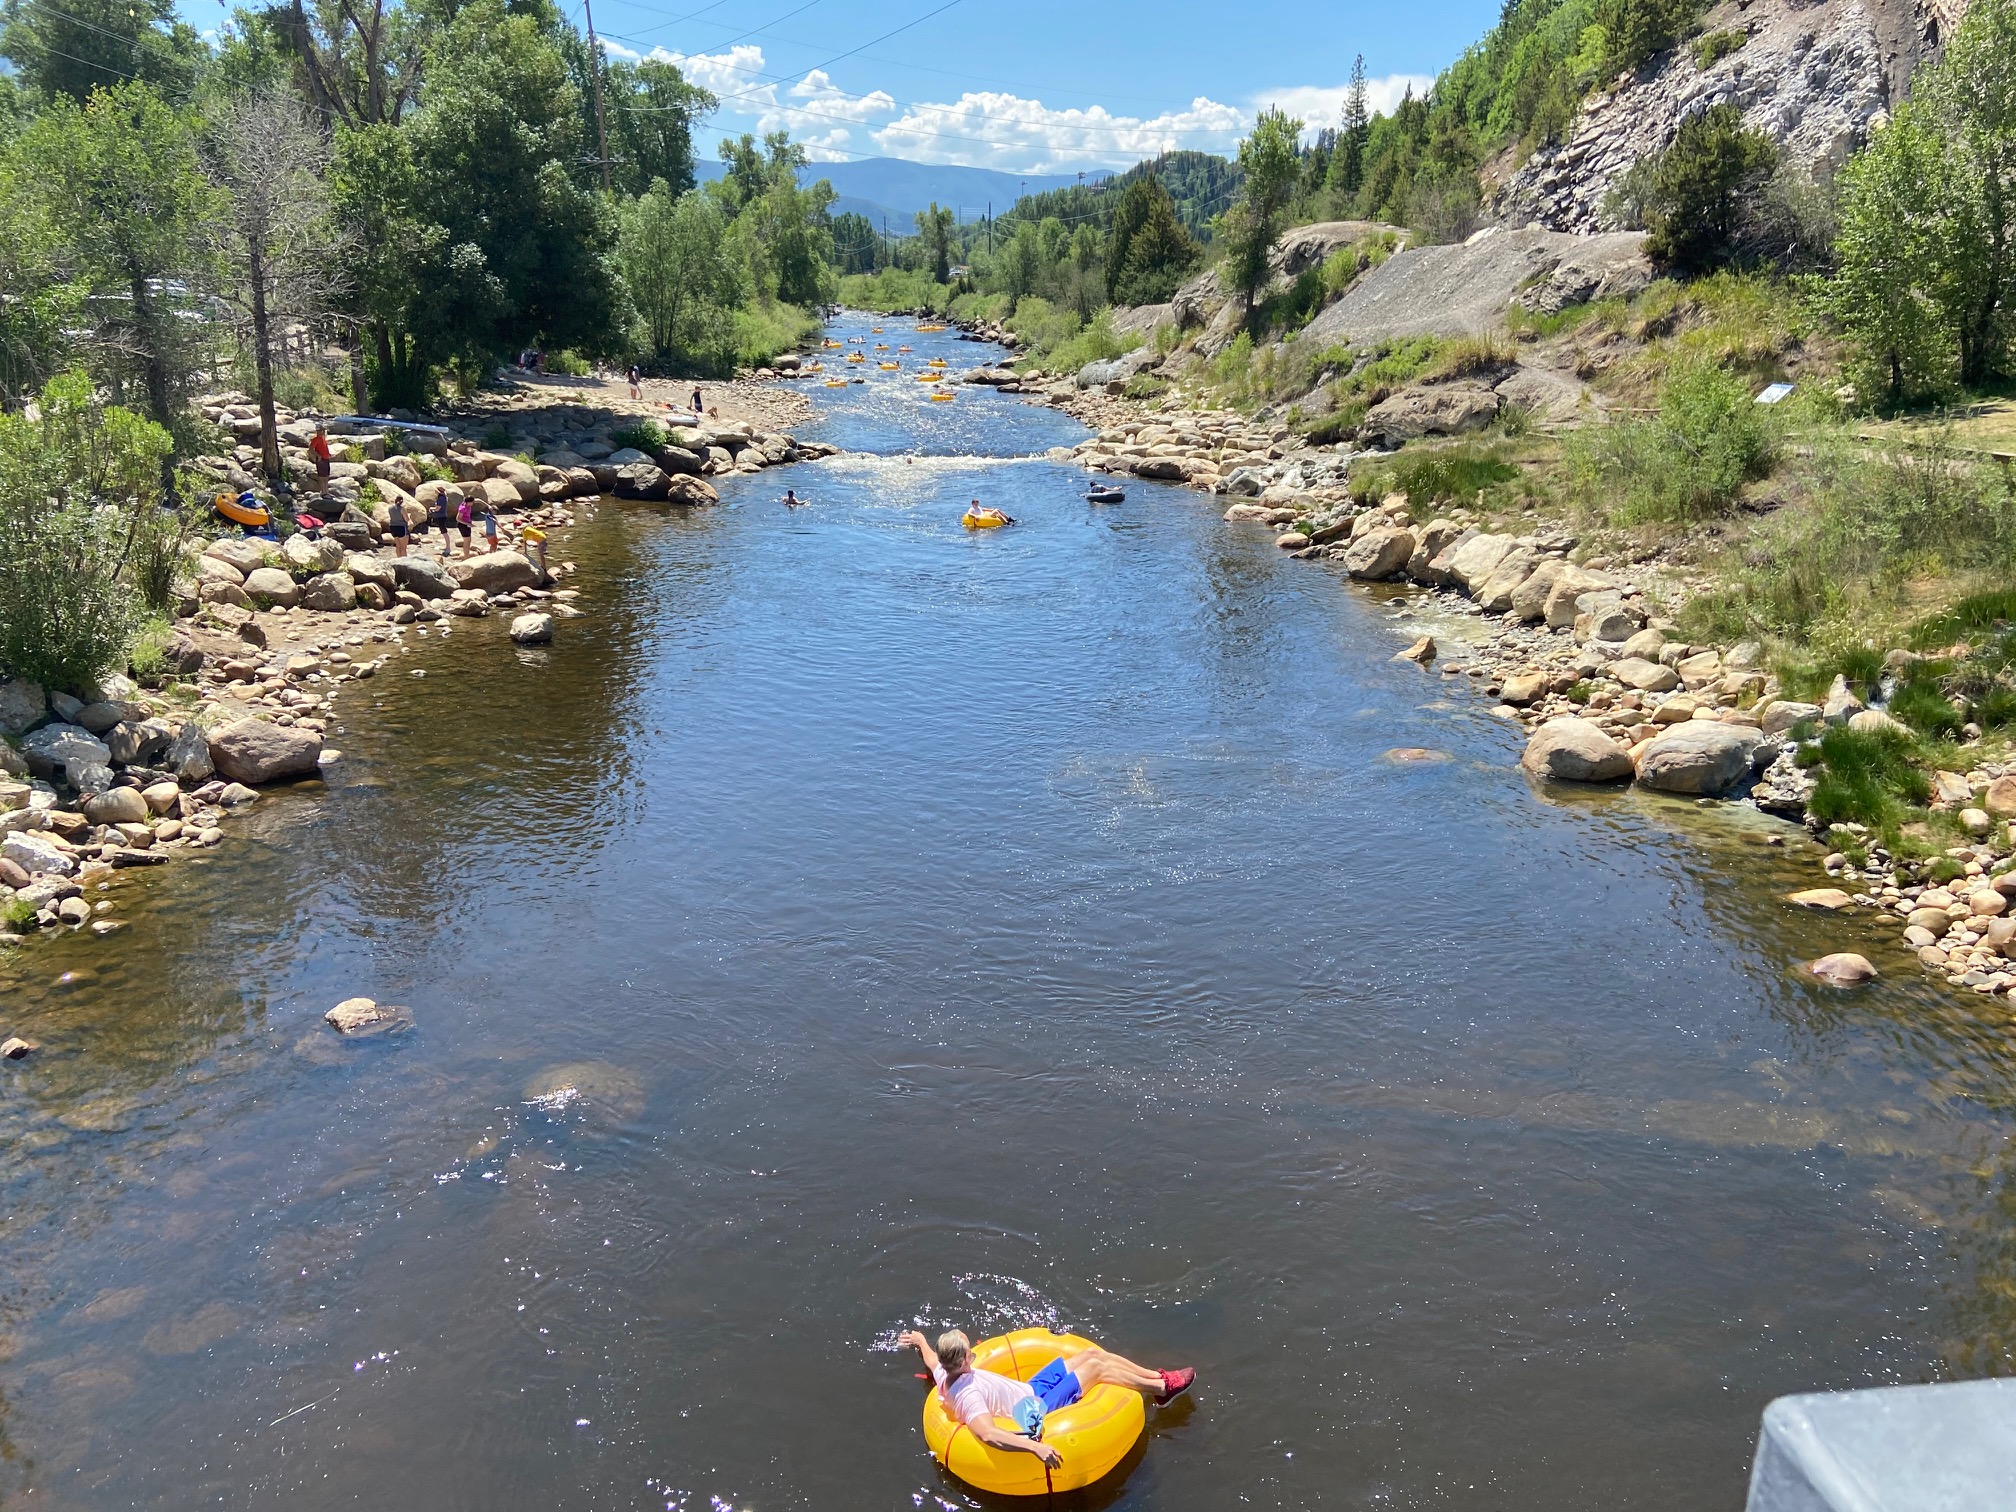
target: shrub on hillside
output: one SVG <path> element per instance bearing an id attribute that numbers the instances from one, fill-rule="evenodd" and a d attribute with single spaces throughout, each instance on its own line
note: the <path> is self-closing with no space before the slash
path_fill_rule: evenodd
<path id="1" fill-rule="evenodd" d="M 1681 522 L 1714 516 L 1729 509 L 1746 483 L 1767 475 L 1774 457 L 1770 425 L 1741 380 L 1717 367 L 1694 362 L 1675 370 L 1662 388 L 1657 416 L 1584 429 L 1569 440 L 1567 453 L 1571 474 L 1587 501 L 1620 523 Z"/>
<path id="2" fill-rule="evenodd" d="M 174 446 L 168 432 L 126 409 L 98 403 L 87 375 L 75 370 L 51 381 L 40 395 L 41 420 L 0 413 L 0 669 L 57 688 L 74 688 L 124 662 L 130 645 L 150 609 L 164 608 L 179 550 L 179 515 L 163 506 L 164 465 Z"/>

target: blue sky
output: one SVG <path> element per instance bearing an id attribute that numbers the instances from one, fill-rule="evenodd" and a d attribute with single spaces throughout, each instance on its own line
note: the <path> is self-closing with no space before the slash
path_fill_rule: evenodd
<path id="1" fill-rule="evenodd" d="M 707 154 L 721 134 L 786 126 L 823 160 L 886 156 L 1038 173 L 1125 166 L 1167 147 L 1229 152 L 1259 107 L 1277 102 L 1316 125 L 1336 119 L 1354 54 L 1364 53 L 1377 107 L 1431 76 L 1482 34 L 1498 15 L 1498 0 L 1415 0 L 1410 4 L 1314 5 L 1305 0 L 1166 0 L 1158 4 L 1063 0 L 592 0 L 596 25 L 614 52 L 669 56 L 724 101 L 700 139 Z M 182 0 L 182 14 L 204 30 L 225 16 L 221 0 Z M 578 26 L 582 0 L 561 0 Z"/>

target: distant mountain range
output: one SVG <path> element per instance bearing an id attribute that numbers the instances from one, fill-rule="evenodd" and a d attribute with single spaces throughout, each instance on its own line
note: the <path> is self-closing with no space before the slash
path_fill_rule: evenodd
<path id="1" fill-rule="evenodd" d="M 1078 185 L 1079 174 L 1022 175 L 974 167 L 924 164 L 889 158 L 875 158 L 858 161 L 810 164 L 800 175 L 805 183 L 827 178 L 839 196 L 832 213 L 854 212 L 866 216 L 879 231 L 886 220 L 889 231 L 899 235 L 915 234 L 914 214 L 935 203 L 953 207 L 961 221 L 979 220 L 991 205 L 996 216 L 1006 211 L 1019 196 Z M 724 170 L 719 162 L 701 161 L 694 165 L 702 182 L 719 178 Z M 1112 176 L 1112 170 L 1100 169 L 1086 171 L 1082 181 L 1088 185 Z"/>

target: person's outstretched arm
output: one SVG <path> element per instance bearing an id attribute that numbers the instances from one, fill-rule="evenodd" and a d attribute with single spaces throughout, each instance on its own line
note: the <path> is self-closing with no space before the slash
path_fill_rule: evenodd
<path id="1" fill-rule="evenodd" d="M 919 1353 L 928 1371 L 936 1378 L 942 1368 L 939 1358 L 922 1332 L 912 1330 L 900 1334 L 897 1343 L 901 1346 L 914 1347 Z"/>

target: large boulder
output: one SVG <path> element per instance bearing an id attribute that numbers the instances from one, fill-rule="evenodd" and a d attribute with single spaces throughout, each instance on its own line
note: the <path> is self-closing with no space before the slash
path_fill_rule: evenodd
<path id="1" fill-rule="evenodd" d="M 459 587 L 481 590 L 486 595 L 511 592 L 517 588 L 535 586 L 540 580 L 537 568 L 523 555 L 514 551 L 496 551 L 453 563 L 449 570 Z"/>
<path id="2" fill-rule="evenodd" d="M 1523 620 L 1530 622 L 1544 618 L 1551 593 L 1565 571 L 1570 570 L 1570 564 L 1558 557 L 1548 557 L 1541 560 L 1510 593 L 1509 608 Z"/>
<path id="3" fill-rule="evenodd" d="M 550 644 L 554 633 L 554 622 L 552 614 L 536 612 L 517 616 L 512 620 L 509 631 L 510 637 L 515 643 L 528 645 Z"/>
<path id="4" fill-rule="evenodd" d="M 1561 570 L 1554 578 L 1541 608 L 1540 617 L 1550 628 L 1572 627 L 1582 609 L 1579 601 L 1585 596 L 1615 588 L 1613 580 L 1603 574 L 1564 562 Z"/>
<path id="5" fill-rule="evenodd" d="M 184 723 L 173 737 L 162 759 L 162 765 L 183 783 L 198 784 L 211 779 L 215 769 L 209 754 L 207 737 L 200 724 L 190 721 Z"/>
<path id="6" fill-rule="evenodd" d="M 274 558 L 274 549 L 271 543 L 240 536 L 222 538 L 203 547 L 203 555 L 224 562 L 243 575 L 271 562 Z"/>
<path id="7" fill-rule="evenodd" d="M 42 725 L 21 739 L 20 748 L 35 776 L 49 778 L 65 773 L 71 761 L 102 765 L 109 764 L 110 749 L 89 731 L 78 725 L 63 722 Z"/>
<path id="8" fill-rule="evenodd" d="M 365 554 L 360 553 L 347 556 L 343 567 L 355 584 L 374 584 L 390 592 L 397 588 L 396 576 L 388 560 Z"/>
<path id="9" fill-rule="evenodd" d="M 1524 546 L 1514 546 L 1503 558 L 1488 578 L 1472 587 L 1471 596 L 1481 608 L 1490 613 L 1504 613 L 1512 607 L 1514 594 L 1540 565 L 1543 559 L 1537 550 Z"/>
<path id="10" fill-rule="evenodd" d="M 136 787 L 113 787 L 86 800 L 82 810 L 86 819 L 95 824 L 112 824 L 145 823 L 152 814 L 143 794 Z"/>
<path id="11" fill-rule="evenodd" d="M 278 568 L 260 567 L 248 574 L 243 590 L 255 605 L 292 607 L 300 602 L 300 588 L 289 573 Z"/>
<path id="12" fill-rule="evenodd" d="M 343 548 L 332 540 L 321 538 L 312 539 L 304 533 L 296 533 L 288 538 L 281 548 L 281 554 L 289 567 L 308 574 L 326 572 L 341 565 L 344 554 Z"/>
<path id="13" fill-rule="evenodd" d="M 643 460 L 622 466 L 618 469 L 613 490 L 618 498 L 658 501 L 666 499 L 670 485 L 670 479 L 667 473 L 654 462 Z"/>
<path id="14" fill-rule="evenodd" d="M 173 729 L 162 721 L 153 719 L 120 722 L 102 735 L 113 764 L 124 766 L 138 763 L 152 765 L 154 758 L 167 747 L 173 736 Z"/>
<path id="15" fill-rule="evenodd" d="M 209 754 L 217 773 L 227 780 L 253 786 L 291 777 L 315 775 L 323 742 L 318 734 L 299 727 L 283 727 L 248 717 L 210 732 L 208 739 Z"/>
<path id="16" fill-rule="evenodd" d="M 11 831 L 0 837 L 0 857 L 13 863 L 31 876 L 71 876 L 77 868 L 74 858 L 46 835 L 35 831 Z"/>
<path id="17" fill-rule="evenodd" d="M 27 678 L 0 679 L 0 736 L 18 736 L 40 722 L 48 712 L 47 696 L 41 685 Z"/>
<path id="18" fill-rule="evenodd" d="M 1448 581 L 1466 591 L 1472 591 L 1495 572 L 1508 553 L 1516 548 L 1516 539 L 1507 535 L 1472 534 L 1458 540 L 1447 554 L 1447 562 L 1437 558 L 1435 568 L 1446 575 Z"/>
<path id="19" fill-rule="evenodd" d="M 1393 450 L 1408 441 L 1431 435 L 1453 436 L 1481 430 L 1497 417 L 1501 401 L 1494 391 L 1468 382 L 1415 387 L 1393 395 L 1373 407 L 1359 427 L 1358 438 L 1367 444 Z"/>
<path id="20" fill-rule="evenodd" d="M 207 554 L 199 558 L 197 566 L 197 581 L 199 585 L 212 582 L 242 586 L 245 574 L 236 567 L 219 558 Z"/>
<path id="21" fill-rule="evenodd" d="M 307 609 L 325 612 L 346 612 L 357 607 L 357 595 L 355 583 L 347 571 L 337 570 L 319 574 L 302 585 L 300 606 Z"/>
<path id="22" fill-rule="evenodd" d="M 1672 726 L 1645 745 L 1637 754 L 1637 776 L 1641 785 L 1658 791 L 1695 795 L 1714 795 L 1728 792 L 1748 777 L 1761 736 L 1757 729 L 1714 721 L 1695 720 Z"/>
<path id="23" fill-rule="evenodd" d="M 517 459 L 507 459 L 498 462 L 491 476 L 493 480 L 500 480 L 508 484 L 515 490 L 516 496 L 515 502 L 527 505 L 537 505 L 541 498 L 539 480 L 534 468 Z"/>
<path id="24" fill-rule="evenodd" d="M 1415 548 L 1415 537 L 1411 531 L 1399 528 L 1374 528 L 1355 538 L 1343 550 L 1339 561 L 1351 578 L 1370 581 L 1386 580 L 1397 576 L 1403 571 Z"/>
<path id="25" fill-rule="evenodd" d="M 719 502 L 718 492 L 702 478 L 697 476 L 681 475 L 669 478 L 666 495 L 668 502 L 686 505 L 713 505 Z"/>
<path id="26" fill-rule="evenodd" d="M 1664 692 L 1680 686 L 1680 677 L 1671 667 L 1639 657 L 1626 656 L 1615 663 L 1610 669 L 1611 675 L 1627 687 L 1643 692 Z"/>
<path id="27" fill-rule="evenodd" d="M 1592 783 L 1623 781 L 1633 775 L 1630 753 L 1590 720 L 1568 716 L 1548 720 L 1532 733 L 1522 759 L 1522 766 L 1535 774 L 1565 781 Z"/>
<path id="28" fill-rule="evenodd" d="M 425 600 L 445 599 L 455 591 L 457 585 L 447 570 L 433 558 L 410 555 L 402 558 L 394 557 L 389 563 L 399 589 L 412 592 Z"/>

